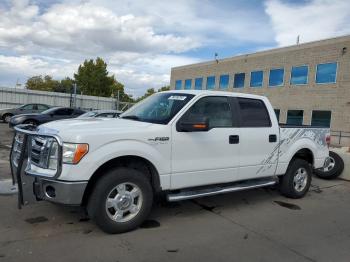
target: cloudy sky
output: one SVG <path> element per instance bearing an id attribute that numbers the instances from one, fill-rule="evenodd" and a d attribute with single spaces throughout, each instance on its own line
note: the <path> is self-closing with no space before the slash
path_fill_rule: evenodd
<path id="1" fill-rule="evenodd" d="M 350 1 L 346 0 L 260 0 L 228 0 L 224 1 L 192 0 L 178 0 L 174 1 L 152 0 L 0 0 L 0 86 L 14 86 L 17 81 L 23 84 L 29 76 L 49 74 L 58 79 L 68 76 L 72 77 L 78 66 L 84 59 L 101 57 L 107 61 L 109 70 L 120 82 L 124 83 L 127 91 L 135 96 L 141 96 L 146 89 L 151 87 L 158 88 L 169 83 L 171 67 L 213 59 L 215 51 L 222 58 L 249 52 L 294 44 L 298 34 L 301 42 L 305 42 L 337 36 L 350 34 Z"/>

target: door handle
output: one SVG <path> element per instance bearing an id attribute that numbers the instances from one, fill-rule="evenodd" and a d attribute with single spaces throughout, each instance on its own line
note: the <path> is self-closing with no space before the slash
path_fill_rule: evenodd
<path id="1" fill-rule="evenodd" d="M 269 137 L 269 141 L 270 143 L 277 142 L 277 135 L 273 134 L 270 134 Z"/>
<path id="2" fill-rule="evenodd" d="M 229 138 L 229 143 L 232 144 L 238 144 L 239 142 L 239 136 L 237 135 L 230 135 Z"/>

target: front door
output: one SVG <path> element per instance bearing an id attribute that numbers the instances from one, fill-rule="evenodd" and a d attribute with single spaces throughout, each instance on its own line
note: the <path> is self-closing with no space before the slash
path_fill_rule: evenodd
<path id="1" fill-rule="evenodd" d="M 230 182 L 236 180 L 238 176 L 239 157 L 238 146 L 239 130 L 236 126 L 237 122 L 231 108 L 231 104 L 227 97 L 223 96 L 209 96 L 201 98 L 192 105 L 178 121 L 196 119 L 207 117 L 209 120 L 209 130 L 198 132 L 179 132 L 176 127 L 176 123 L 173 124 L 172 131 L 172 164 L 171 187 L 173 189 L 211 184 Z"/>

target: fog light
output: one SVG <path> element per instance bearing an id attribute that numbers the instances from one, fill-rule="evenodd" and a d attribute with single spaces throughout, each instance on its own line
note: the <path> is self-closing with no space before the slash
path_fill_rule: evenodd
<path id="1" fill-rule="evenodd" d="M 47 186 L 45 190 L 46 196 L 50 198 L 52 198 L 56 197 L 55 188 L 52 186 Z"/>

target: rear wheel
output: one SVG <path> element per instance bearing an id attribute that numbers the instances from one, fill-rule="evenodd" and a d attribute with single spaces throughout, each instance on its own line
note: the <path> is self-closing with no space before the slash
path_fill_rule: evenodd
<path id="1" fill-rule="evenodd" d="M 92 193 L 88 203 L 88 214 L 104 232 L 115 234 L 130 231 L 138 227 L 149 215 L 153 202 L 153 191 L 150 182 L 146 176 L 139 171 L 128 168 L 115 168 L 107 173 L 98 181 L 96 186 Z"/>
<path id="2" fill-rule="evenodd" d="M 314 172 L 318 177 L 325 179 L 332 179 L 337 177 L 343 172 L 344 168 L 344 162 L 342 158 L 336 153 L 332 151 L 329 151 L 329 155 L 330 159 L 328 166 L 319 169 L 315 169 Z"/>
<path id="3" fill-rule="evenodd" d="M 308 191 L 311 184 L 311 178 L 312 170 L 310 165 L 306 160 L 295 158 L 290 164 L 285 175 L 280 178 L 280 190 L 282 194 L 290 198 L 302 198 Z"/>

